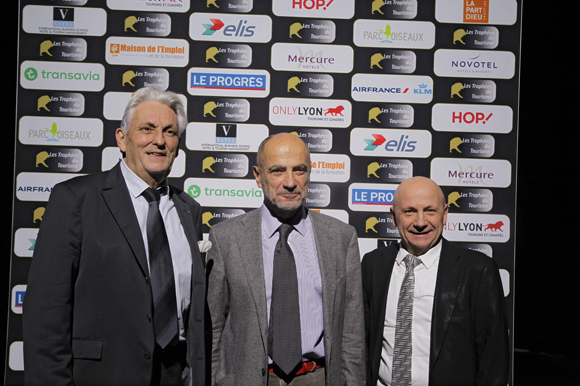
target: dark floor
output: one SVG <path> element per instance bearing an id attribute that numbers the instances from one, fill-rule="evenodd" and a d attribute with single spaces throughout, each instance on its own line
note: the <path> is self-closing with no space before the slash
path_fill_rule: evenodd
<path id="1" fill-rule="evenodd" d="M 575 359 L 568 357 L 549 354 L 516 349 L 514 353 L 514 386 L 526 386 L 543 385 L 547 386 L 558 385 L 564 386 L 580 384 L 578 370 L 580 367 L 580 359 Z"/>

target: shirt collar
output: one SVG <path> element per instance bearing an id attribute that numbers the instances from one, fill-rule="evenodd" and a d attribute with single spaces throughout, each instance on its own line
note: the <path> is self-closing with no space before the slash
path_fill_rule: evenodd
<path id="1" fill-rule="evenodd" d="M 135 198 L 139 197 L 143 191 L 150 187 L 145 181 L 144 181 L 127 166 L 123 159 L 121 162 L 121 170 L 126 183 L 128 189 L 131 195 Z M 160 184 L 159 189 L 162 195 L 168 193 L 167 179 Z"/>
<path id="2" fill-rule="evenodd" d="M 279 227 L 282 223 L 275 217 L 271 214 L 268 208 L 263 204 L 261 209 L 262 215 L 262 227 L 266 232 L 269 238 L 270 238 L 275 234 Z M 300 235 L 304 236 L 306 230 L 306 226 L 305 222 L 308 214 L 304 207 L 301 207 L 302 214 L 300 222 L 293 227 Z"/>
<path id="3" fill-rule="evenodd" d="M 441 238 L 437 244 L 430 249 L 425 253 L 420 256 L 417 256 L 421 259 L 421 263 L 428 269 L 433 265 L 435 261 L 437 261 L 440 256 L 441 251 L 442 247 L 442 243 Z M 399 265 L 403 263 L 404 258 L 409 252 L 404 249 L 400 243 L 399 247 L 399 251 L 396 258 L 396 263 Z"/>

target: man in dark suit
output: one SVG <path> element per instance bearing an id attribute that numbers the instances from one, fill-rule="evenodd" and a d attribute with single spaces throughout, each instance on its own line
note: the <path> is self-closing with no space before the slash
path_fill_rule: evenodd
<path id="1" fill-rule="evenodd" d="M 264 195 L 264 205 L 258 209 L 213 226 L 210 233 L 212 248 L 208 254 L 208 265 L 213 261 L 213 268 L 208 280 L 208 301 L 213 323 L 212 386 L 264 386 L 268 385 L 351 386 L 364 385 L 364 332 L 359 250 L 357 237 L 353 227 L 338 220 L 303 207 L 307 192 L 311 167 L 308 148 L 300 138 L 287 132 L 268 137 L 259 147 L 254 176 Z M 291 264 L 282 266 L 292 254 Z M 283 229 L 290 231 L 285 237 Z"/>
<path id="2" fill-rule="evenodd" d="M 205 341 L 204 337 L 205 301 L 205 280 L 204 265 L 198 246 L 201 235 L 201 206 L 185 193 L 168 185 L 166 180 L 178 151 L 180 136 L 187 123 L 186 114 L 177 94 L 141 88 L 129 102 L 115 137 L 124 159 L 109 171 L 72 179 L 54 186 L 40 229 L 30 270 L 23 316 L 25 379 L 27 385 L 205 385 Z"/>
<path id="3" fill-rule="evenodd" d="M 427 385 L 432 386 L 507 385 L 510 362 L 507 321 L 503 291 L 498 269 L 494 260 L 481 253 L 461 248 L 442 238 L 443 227 L 446 222 L 448 209 L 443 193 L 436 183 L 426 177 L 414 177 L 401 183 L 395 193 L 391 213 L 393 222 L 399 230 L 401 242 L 385 248 L 380 248 L 365 255 L 362 264 L 363 287 L 367 348 L 367 385 Z"/>

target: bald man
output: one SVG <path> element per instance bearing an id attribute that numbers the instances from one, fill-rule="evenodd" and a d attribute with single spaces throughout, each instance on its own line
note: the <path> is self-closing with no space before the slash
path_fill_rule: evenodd
<path id="1" fill-rule="evenodd" d="M 374 250 L 364 256 L 362 266 L 367 356 L 367 385 L 427 385 L 431 386 L 508 385 L 510 359 L 505 302 L 499 272 L 495 261 L 484 254 L 453 245 L 441 236 L 447 219 L 448 208 L 443 193 L 436 183 L 426 177 L 414 177 L 401 183 L 395 193 L 391 213 L 392 219 L 401 236 L 400 243 Z"/>
<path id="2" fill-rule="evenodd" d="M 311 166 L 308 148 L 299 137 L 281 132 L 262 141 L 257 154 L 257 165 L 253 169 L 257 185 L 263 190 L 264 204 L 261 208 L 213 226 L 208 237 L 213 245 L 208 256 L 208 265 L 213 264 L 208 283 L 208 300 L 213 326 L 212 385 L 244 386 L 300 385 L 365 385 L 364 329 L 359 251 L 355 229 L 340 221 L 307 209 L 303 206 L 308 187 Z"/>

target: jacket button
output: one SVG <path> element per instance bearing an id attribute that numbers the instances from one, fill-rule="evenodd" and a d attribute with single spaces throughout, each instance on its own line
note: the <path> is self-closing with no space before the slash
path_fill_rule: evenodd
<path id="1" fill-rule="evenodd" d="M 151 324 L 152 320 L 152 319 L 150 315 L 147 315 L 147 319 L 149 323 L 150 322 Z"/>
<path id="2" fill-rule="evenodd" d="M 149 353 L 145 353 L 144 356 L 144 357 L 146 360 L 150 360 L 151 358 L 150 354 Z"/>
<path id="3" fill-rule="evenodd" d="M 266 372 L 265 368 L 262 368 L 262 376 L 265 376 Z"/>

